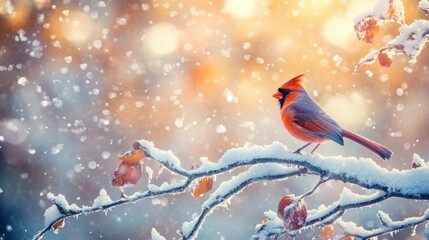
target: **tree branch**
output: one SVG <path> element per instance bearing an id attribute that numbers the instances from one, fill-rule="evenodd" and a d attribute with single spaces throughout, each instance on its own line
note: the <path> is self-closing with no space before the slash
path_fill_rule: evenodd
<path id="1" fill-rule="evenodd" d="M 424 167 L 411 170 L 388 170 L 379 166 L 370 159 L 358 159 L 354 157 L 323 157 L 319 155 L 299 155 L 292 153 L 283 145 L 277 142 L 267 146 L 256 146 L 239 148 L 228 150 L 216 163 L 206 162 L 196 169 L 186 170 L 180 166 L 180 160 L 170 151 L 159 150 L 150 142 L 140 139 L 139 144 L 145 153 L 146 157 L 153 159 L 163 165 L 173 173 L 181 176 L 182 180 L 176 183 L 164 183 L 160 186 L 149 184 L 146 191 L 140 192 L 112 201 L 104 191 L 104 201 L 101 190 L 99 197 L 95 200 L 92 207 L 78 207 L 74 204 L 69 205 L 63 195 L 54 196 L 51 192 L 48 196 L 57 209 L 50 209 L 55 213 L 49 218 L 45 216 L 45 227 L 32 239 L 40 239 L 60 220 L 73 216 L 92 213 L 110 209 L 114 207 L 152 197 L 185 192 L 192 182 L 200 178 L 215 175 L 241 167 L 251 165 L 252 167 L 228 181 L 221 184 L 209 197 L 203 205 L 198 217 L 182 225 L 181 234 L 185 240 L 196 236 L 207 215 L 217 207 L 249 185 L 258 181 L 283 179 L 295 175 L 302 175 L 307 173 L 304 168 L 309 170 L 308 174 L 321 175 L 321 179 L 314 188 L 301 197 L 306 197 L 310 195 L 324 182 L 330 179 L 356 184 L 362 187 L 382 191 L 370 196 L 363 196 L 351 193 L 348 189 L 343 192 L 339 201 L 324 209 L 319 209 L 315 212 L 310 212 L 306 225 L 323 224 L 324 221 L 335 221 L 347 209 L 371 205 L 391 197 L 398 197 L 412 199 L 429 199 L 429 168 Z M 281 220 L 276 219 L 263 226 L 269 230 L 267 234 L 272 234 L 285 232 Z"/>

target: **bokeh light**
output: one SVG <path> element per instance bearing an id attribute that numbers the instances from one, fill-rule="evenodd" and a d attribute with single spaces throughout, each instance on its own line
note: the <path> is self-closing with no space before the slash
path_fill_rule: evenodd
<path id="1" fill-rule="evenodd" d="M 223 11 L 232 15 L 237 18 L 248 18 L 252 16 L 257 10 L 260 10 L 260 7 L 265 3 L 266 5 L 267 0 L 225 0 L 225 5 Z"/>
<path id="2" fill-rule="evenodd" d="M 87 42 L 93 33 L 94 29 L 94 23 L 88 14 L 84 13 L 80 11 L 74 11 L 64 10 L 63 13 L 64 16 L 59 17 L 59 22 L 62 35 L 66 39 L 70 42 L 75 45 L 81 45 Z"/>
<path id="3" fill-rule="evenodd" d="M 180 42 L 182 33 L 176 26 L 170 23 L 158 23 L 148 28 L 142 40 L 144 44 L 145 50 L 149 53 L 157 55 L 165 55 L 170 54 L 177 50 Z"/>
<path id="4" fill-rule="evenodd" d="M 428 65 L 429 51 L 424 49 L 414 65 L 404 56 L 395 56 L 389 69 L 376 64 L 364 66 L 353 74 L 353 69 L 361 58 L 372 50 L 383 46 L 398 33 L 398 24 L 385 24 L 371 46 L 357 40 L 353 31 L 353 20 L 356 15 L 372 8 L 375 0 L 301 0 L 297 1 L 241 0 L 203 1 L 198 0 L 110 1 L 31 0 L 23 1 L 0 0 L 0 220 L 0 239 L 29 239 L 43 227 L 45 209 L 52 204 L 45 196 L 49 192 L 64 194 L 73 204 L 90 205 L 103 187 L 114 200 L 120 198 L 121 192 L 110 184 L 112 174 L 119 162 L 117 157 L 131 148 L 133 141 L 142 138 L 153 142 L 159 148 L 173 151 L 181 160 L 182 167 L 189 168 L 200 163 L 201 158 L 216 162 L 227 149 L 255 144 L 264 145 L 278 141 L 293 150 L 305 144 L 287 133 L 280 118 L 278 102 L 271 96 L 281 84 L 296 75 L 305 74 L 304 85 L 311 97 L 335 120 L 343 127 L 388 146 L 396 153 L 391 161 L 381 162 L 370 152 L 356 144 L 339 145 L 331 142 L 319 146 L 317 153 L 328 156 L 338 155 L 374 158 L 377 164 L 387 168 L 408 169 L 414 152 L 429 160 L 429 132 L 427 128 Z M 177 229 L 199 211 L 204 198 L 195 199 L 187 193 L 155 200 L 146 201 L 114 208 L 106 214 L 92 214 L 67 221 L 59 236 L 48 234 L 46 238 L 77 239 L 148 239 L 153 227 L 168 239 L 178 238 Z M 313 186 L 314 178 L 309 177 L 253 185 L 232 199 L 227 209 L 216 209 L 207 219 L 199 233 L 200 239 L 250 239 L 256 224 L 261 222 L 265 211 L 276 208 L 279 198 L 285 194 L 301 194 Z M 338 193 L 346 185 L 332 181 L 307 200 L 309 210 L 338 200 Z M 407 23 L 426 17 L 417 7 L 416 1 L 404 1 Z M 396 211 L 395 219 L 425 211 L 428 207 L 399 202 L 403 211 Z M 379 209 L 397 209 L 399 199 L 393 199 L 387 204 L 371 208 L 375 215 Z M 366 224 L 368 213 L 359 209 L 350 213 Z M 146 189 L 147 179 L 143 179 L 135 188 L 127 189 L 128 194 Z M 405 230 L 385 239 L 408 239 L 410 234 Z M 235 171 L 219 176 L 214 186 L 240 172 Z M 163 171 L 156 184 L 176 178 Z M 160 167 L 148 160 L 148 165 L 155 171 Z M 302 236 L 308 240 L 317 235 L 317 228 L 312 236 Z M 418 229 L 415 239 L 423 238 Z"/>

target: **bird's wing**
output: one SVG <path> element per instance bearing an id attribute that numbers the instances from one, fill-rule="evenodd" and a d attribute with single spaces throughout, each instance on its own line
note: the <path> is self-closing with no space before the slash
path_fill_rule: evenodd
<path id="1" fill-rule="evenodd" d="M 344 143 L 343 138 L 342 128 L 324 112 L 320 112 L 316 114 L 312 112 L 297 111 L 295 108 L 292 115 L 293 120 L 296 124 L 320 136 L 328 138 L 337 143 L 341 145 L 345 144 Z"/>

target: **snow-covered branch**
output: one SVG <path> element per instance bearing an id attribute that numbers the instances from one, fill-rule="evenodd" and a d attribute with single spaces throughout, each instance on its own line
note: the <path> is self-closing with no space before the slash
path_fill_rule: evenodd
<path id="1" fill-rule="evenodd" d="M 340 199 L 327 207 L 323 205 L 316 209 L 308 210 L 309 215 L 305 225 L 301 230 L 310 229 L 315 226 L 320 226 L 333 223 L 347 210 L 351 209 L 360 208 L 373 205 L 389 198 L 389 197 L 386 193 L 379 191 L 370 195 L 361 195 L 354 193 L 345 187 L 340 195 Z M 277 235 L 282 235 L 288 232 L 283 226 L 283 222 L 273 211 L 269 211 L 264 214 L 269 218 L 269 221 L 259 225 L 256 228 L 256 232 L 253 236 L 253 239 L 264 239 L 267 237 Z"/>
<path id="2" fill-rule="evenodd" d="M 358 39 L 371 44 L 375 35 L 379 33 L 379 29 L 385 22 L 395 22 L 399 24 L 399 35 L 390 41 L 383 47 L 377 50 L 372 51 L 362 58 L 356 66 L 354 71 L 356 72 L 363 64 L 373 64 L 377 58 L 380 64 L 385 67 L 389 67 L 393 60 L 393 56 L 403 54 L 409 58 L 411 63 L 414 63 L 429 39 L 429 21 L 424 19 L 418 19 L 408 25 L 404 23 L 405 14 L 403 4 L 401 0 L 378 0 L 372 9 L 361 14 L 355 17 L 354 21 L 355 23 L 354 27 L 355 33 Z M 428 11 L 428 0 L 420 0 L 418 8 L 427 15 Z"/>
<path id="3" fill-rule="evenodd" d="M 200 227 L 206 216 L 213 211 L 213 209 L 223 203 L 246 187 L 256 182 L 267 180 L 273 180 L 282 179 L 301 174 L 302 170 L 295 168 L 288 167 L 277 164 L 256 165 L 252 167 L 247 171 L 240 174 L 234 177 L 230 180 L 222 183 L 209 197 L 204 203 L 200 214 L 195 218 L 189 222 L 185 222 L 182 226 L 181 234 L 184 239 L 189 239 L 195 235 Z"/>
<path id="4" fill-rule="evenodd" d="M 360 239 L 369 239 L 369 238 L 382 235 L 386 233 L 393 232 L 409 227 L 412 227 L 429 220 L 429 210 L 426 210 L 424 214 L 418 217 L 410 217 L 400 221 L 394 221 L 390 218 L 388 214 L 381 211 L 379 211 L 378 215 L 382 224 L 382 227 L 375 229 L 367 230 L 362 227 L 357 226 L 354 222 L 346 222 L 341 219 L 337 222 L 346 233 L 350 236 L 356 237 Z"/>
<path id="5" fill-rule="evenodd" d="M 320 176 L 321 180 L 308 192 L 300 196 L 298 200 L 309 196 L 324 182 L 328 180 L 337 180 L 358 185 L 364 188 L 378 190 L 374 194 L 366 196 L 353 193 L 349 189 L 344 189 L 338 201 L 326 207 L 322 206 L 308 212 L 308 217 L 301 230 L 304 230 L 311 226 L 320 226 L 337 221 L 347 209 L 369 206 L 392 197 L 420 200 L 429 200 L 429 168 L 425 166 L 409 170 L 388 170 L 376 164 L 373 160 L 353 157 L 326 157 L 318 155 L 300 155 L 292 153 L 283 145 L 277 142 L 270 145 L 245 147 L 228 150 L 216 163 L 207 161 L 197 168 L 189 170 L 181 167 L 179 158 L 171 152 L 158 149 L 149 141 L 141 140 L 134 144 L 134 151 L 143 151 L 146 162 L 150 159 L 154 160 L 168 169 L 171 173 L 180 177 L 180 181 L 170 182 L 165 182 L 160 185 L 149 183 L 146 191 L 135 193 L 129 196 L 122 195 L 119 199 L 113 201 L 103 188 L 91 206 L 85 206 L 79 207 L 74 204 L 69 204 L 63 195 L 48 194 L 48 198 L 55 204 L 45 211 L 45 227 L 33 239 L 41 239 L 51 229 L 57 230 L 64 225 L 64 219 L 75 216 L 109 210 L 114 207 L 148 198 L 180 193 L 191 187 L 195 183 L 206 184 L 195 197 L 199 196 L 209 191 L 213 186 L 213 180 L 207 180 L 214 176 L 240 167 L 252 166 L 229 180 L 221 183 L 208 197 L 201 208 L 201 212 L 191 221 L 183 223 L 180 233 L 182 238 L 189 239 L 197 236 L 198 232 L 207 216 L 216 208 L 227 202 L 238 193 L 251 184 L 261 181 L 269 181 L 283 179 L 293 176 L 311 174 Z M 254 237 L 260 240 L 262 236 L 280 235 L 288 232 L 285 228 L 281 219 L 271 212 L 267 212 L 268 221 L 259 226 Z M 158 232 L 154 229 L 152 234 L 158 236 Z"/>

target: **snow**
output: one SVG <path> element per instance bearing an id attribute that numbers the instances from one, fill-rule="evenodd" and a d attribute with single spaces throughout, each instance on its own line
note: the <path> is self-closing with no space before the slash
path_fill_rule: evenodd
<path id="1" fill-rule="evenodd" d="M 169 166 L 180 171 L 187 171 L 180 166 L 180 161 L 169 149 L 168 151 L 162 150 L 155 148 L 153 143 L 149 141 L 143 140 L 138 140 L 139 144 L 148 151 L 153 158 L 157 161 L 167 166 Z"/>
<path id="2" fill-rule="evenodd" d="M 392 220 L 388 214 L 380 210 L 377 215 L 378 215 L 381 221 L 384 226 L 388 226 L 392 225 Z"/>
<path id="3" fill-rule="evenodd" d="M 198 218 L 199 217 L 196 217 L 189 222 L 185 222 L 183 223 L 181 228 L 181 232 L 183 236 L 190 236 L 191 232 L 196 224 L 197 224 Z"/>
<path id="4" fill-rule="evenodd" d="M 276 176 L 288 174 L 297 170 L 294 168 L 288 167 L 280 164 L 274 163 L 266 163 L 268 164 L 258 165 L 252 166 L 249 170 L 231 178 L 230 180 L 222 182 L 222 183 L 210 196 L 207 200 L 203 203 L 202 208 L 207 208 L 218 202 L 223 199 L 234 196 L 230 193 L 236 193 L 235 189 L 239 189 L 239 186 L 249 181 L 253 181 L 259 179 L 271 179 Z"/>
<path id="5" fill-rule="evenodd" d="M 286 146 L 278 142 L 273 142 L 275 143 L 265 146 L 259 146 L 255 145 L 247 147 L 238 148 L 234 148 L 229 150 L 221 157 L 217 163 L 208 162 L 203 164 L 199 168 L 195 169 L 189 171 L 190 174 L 199 174 L 205 172 L 213 171 L 217 171 L 221 169 L 227 168 L 234 165 L 245 165 L 254 161 L 254 159 L 263 158 L 263 159 L 276 158 L 280 159 L 285 158 L 294 159 L 299 156 L 292 153 L 287 150 Z"/>
<path id="6" fill-rule="evenodd" d="M 408 25 L 401 26 L 399 30 L 400 34 L 394 39 L 389 42 L 387 46 L 402 44 L 404 47 L 403 52 L 409 57 L 411 62 L 415 62 L 417 57 L 420 53 L 427 41 L 428 37 L 429 21 L 421 19 L 419 20 L 415 20 L 412 24 Z M 397 51 L 400 52 L 399 48 Z M 426 29 L 426 31 L 423 30 Z"/>
<path id="7" fill-rule="evenodd" d="M 258 164 L 251 167 L 245 172 L 233 177 L 228 181 L 223 182 L 209 197 L 202 205 L 202 209 L 213 209 L 216 205 L 228 200 L 231 197 L 240 192 L 243 188 L 243 184 L 250 184 L 258 180 L 262 180 L 275 179 L 283 176 L 297 171 L 297 169 L 289 167 L 276 163 L 269 163 L 265 164 Z M 196 225 L 201 215 L 189 222 L 185 222 L 182 226 L 182 232 L 184 236 L 189 236 L 194 229 L 199 229 Z"/>
<path id="8" fill-rule="evenodd" d="M 159 234 L 155 228 L 152 228 L 151 233 L 151 239 L 154 240 L 166 240 L 166 238 Z"/>
<path id="9" fill-rule="evenodd" d="M 420 0 L 419 5 L 419 9 L 423 11 L 426 15 L 429 15 L 429 1 L 427 0 Z"/>
<path id="10" fill-rule="evenodd" d="M 378 165 L 377 162 L 369 158 L 345 157 L 341 156 L 325 157 L 317 154 L 310 157 L 306 154 L 302 155 L 293 154 L 283 145 L 275 141 L 273 144 L 265 146 L 254 146 L 231 149 L 224 154 L 220 159 L 218 163 L 213 163 L 209 162 L 205 163 L 198 168 L 189 171 L 190 174 L 202 174 L 208 172 L 214 172 L 234 166 L 252 164 L 267 161 L 276 161 L 286 163 L 295 163 L 305 165 L 309 165 L 320 172 L 327 172 L 336 179 L 343 179 L 347 181 L 354 182 L 358 181 L 362 185 L 373 188 L 386 190 L 393 194 L 418 196 L 425 195 L 429 192 L 429 169 L 423 168 L 408 170 L 404 170 L 392 169 L 391 171 Z M 252 171 L 264 171 L 264 167 L 260 165 L 259 170 Z"/>
<path id="11" fill-rule="evenodd" d="M 425 225 L 424 231 L 424 235 L 426 239 L 429 239 L 429 223 L 428 221 Z"/>
<path id="12" fill-rule="evenodd" d="M 277 213 L 271 210 L 269 211 L 264 212 L 264 214 L 267 218 L 269 220 L 260 224 L 256 225 L 255 229 L 257 233 L 253 235 L 252 239 L 266 239 L 269 233 L 270 234 L 281 234 L 284 229 L 283 221 L 279 218 L 277 217 Z"/>
<path id="13" fill-rule="evenodd" d="M 322 204 L 316 209 L 308 210 L 308 215 L 307 222 L 312 222 L 325 216 L 329 215 L 339 207 L 356 206 L 366 202 L 370 202 L 374 200 L 378 199 L 386 195 L 385 193 L 381 191 L 368 195 L 362 195 L 354 193 L 348 188 L 344 188 L 340 195 L 340 199 L 328 206 Z"/>
<path id="14" fill-rule="evenodd" d="M 417 154 L 415 153 L 414 152 L 413 157 L 412 164 L 415 164 L 413 163 L 420 165 L 418 166 L 426 168 L 428 167 L 424 160 Z"/>
<path id="15" fill-rule="evenodd" d="M 77 205 L 73 204 L 69 205 L 69 204 L 64 195 L 60 194 L 59 194 L 56 196 L 53 194 L 49 192 L 47 195 L 47 197 L 50 201 L 54 202 L 56 206 L 57 206 L 65 211 L 76 211 L 80 209 Z"/>
<path id="16" fill-rule="evenodd" d="M 342 229 L 343 231 L 348 233 L 352 233 L 355 235 L 363 236 L 375 233 L 376 230 L 372 230 L 372 231 L 367 230 L 362 227 L 358 226 L 356 223 L 352 222 L 346 222 L 341 219 L 341 218 L 336 221 L 336 222 Z"/>
<path id="17" fill-rule="evenodd" d="M 45 217 L 45 227 L 49 226 L 49 225 L 62 216 L 62 215 L 58 209 L 56 205 L 52 205 L 52 206 L 45 210 L 44 219 Z"/>
<path id="18" fill-rule="evenodd" d="M 421 52 L 428 40 L 429 30 L 429 20 L 420 19 L 415 21 L 409 25 L 402 25 L 399 29 L 400 34 L 393 39 L 384 47 L 378 50 L 374 50 L 369 53 L 359 61 L 358 65 L 356 66 L 355 71 L 363 64 L 370 64 L 374 62 L 378 55 L 378 53 L 382 52 L 391 56 L 398 54 L 404 54 L 408 56 L 410 60 L 408 61 L 411 63 L 416 63 L 417 57 Z"/>
<path id="19" fill-rule="evenodd" d="M 369 201 L 375 198 L 377 198 L 385 194 L 381 192 L 375 193 L 371 195 L 363 195 L 352 192 L 349 188 L 345 187 L 341 193 L 340 194 L 340 198 L 338 204 L 342 206 L 348 205 L 350 204 L 354 204 L 357 202 L 362 202 Z"/>
<path id="20" fill-rule="evenodd" d="M 100 195 L 95 198 L 92 206 L 94 208 L 102 208 L 102 207 L 111 203 L 112 203 L 112 201 L 110 197 L 107 193 L 107 192 L 104 188 L 100 190 L 99 194 Z"/>
<path id="21" fill-rule="evenodd" d="M 171 183 L 165 182 L 160 185 L 162 186 L 158 186 L 153 184 L 148 184 L 148 190 L 151 192 L 163 192 L 168 191 L 175 188 L 182 186 L 183 186 L 186 181 L 187 180 L 183 180 L 173 183 Z"/>
<path id="22" fill-rule="evenodd" d="M 392 8 L 393 9 L 393 13 L 391 17 L 389 19 L 391 19 L 399 23 L 404 23 L 404 9 L 403 4 L 401 0 L 377 0 L 375 4 L 372 9 L 366 11 L 356 16 L 353 20 L 354 24 L 358 24 L 360 22 L 364 19 L 370 17 L 374 18 L 380 21 L 380 20 L 384 20 L 388 19 L 390 13 L 390 9 Z"/>
<path id="23" fill-rule="evenodd" d="M 400 221 L 392 221 L 389 216 L 385 213 L 381 211 L 377 212 L 383 225 L 382 227 L 375 229 L 367 230 L 362 227 L 356 225 L 358 224 L 351 222 L 345 222 L 341 219 L 338 220 L 337 223 L 344 231 L 361 237 L 366 238 L 369 236 L 374 236 L 382 234 L 388 232 L 393 232 L 401 229 L 405 226 L 412 226 L 425 221 L 429 219 L 429 210 L 426 210 L 422 216 L 418 217 L 410 217 Z"/>

